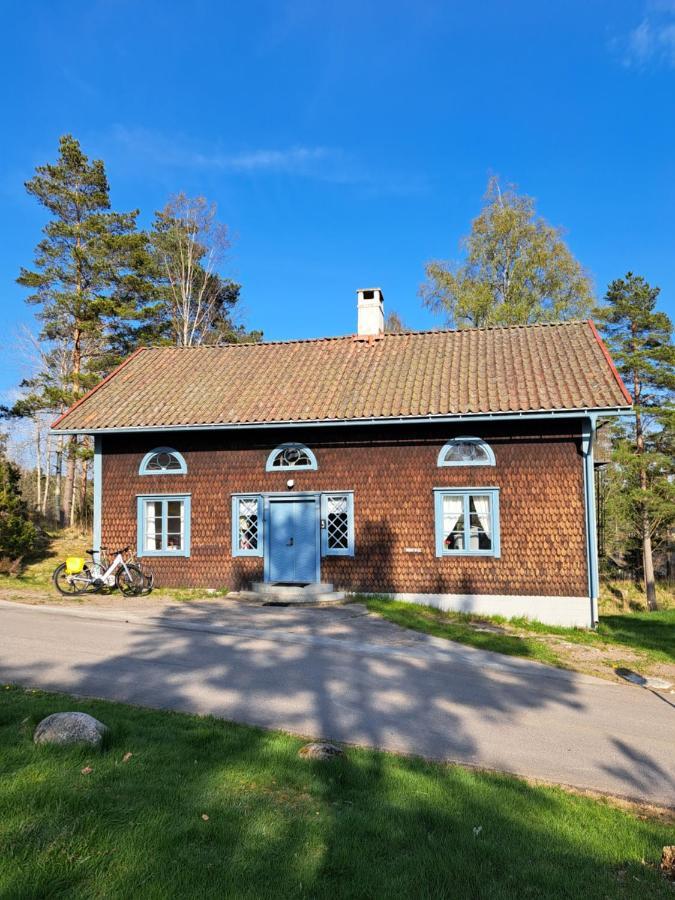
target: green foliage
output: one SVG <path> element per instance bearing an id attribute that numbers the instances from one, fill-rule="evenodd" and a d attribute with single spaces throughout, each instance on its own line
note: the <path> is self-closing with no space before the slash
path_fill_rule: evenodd
<path id="1" fill-rule="evenodd" d="M 633 395 L 635 413 L 629 422 L 624 421 L 613 427 L 613 454 L 607 477 L 606 513 L 609 537 L 617 554 L 629 557 L 640 553 L 646 529 L 650 538 L 658 543 L 666 538 L 675 520 L 675 484 L 672 478 L 674 449 L 673 440 L 675 373 L 675 348 L 672 341 L 672 323 L 665 313 L 655 308 L 660 289 L 651 287 L 644 279 L 629 272 L 624 278 L 613 281 L 608 288 L 606 296 L 607 305 L 598 311 L 599 324 L 620 373 Z"/>
<path id="2" fill-rule="evenodd" d="M 491 178 L 488 184 L 484 207 L 472 224 L 471 233 L 461 241 L 467 256 L 462 263 L 431 262 L 426 265 L 427 282 L 422 286 L 421 292 L 426 306 L 445 315 L 449 324 L 457 327 L 524 324 L 582 317 L 592 308 L 592 288 L 589 278 L 564 242 L 561 231 L 535 215 L 534 199 L 518 194 L 511 186 L 502 192 L 497 178 Z"/>
<path id="3" fill-rule="evenodd" d="M 33 268 L 22 268 L 17 282 L 29 289 L 28 302 L 39 307 L 37 317 L 41 324 L 40 338 L 47 346 L 47 364 L 34 380 L 27 383 L 33 406 L 41 401 L 44 408 L 56 408 L 74 401 L 118 360 L 116 340 L 123 324 L 136 316 L 137 259 L 142 255 L 145 238 L 136 231 L 137 212 L 117 213 L 110 211 L 109 188 L 102 160 L 89 161 L 75 138 L 66 134 L 59 141 L 59 155 L 56 163 L 38 166 L 34 177 L 26 183 L 26 189 L 52 216 L 43 229 L 44 238 L 37 245 Z"/>
<path id="4" fill-rule="evenodd" d="M 660 289 L 651 287 L 643 277 L 628 272 L 625 278 L 612 281 L 608 287 L 605 299 L 607 305 L 597 310 L 597 317 L 604 337 L 620 373 L 632 392 L 636 410 L 658 412 L 659 417 L 673 412 L 672 398 L 675 387 L 675 349 L 672 342 L 672 323 L 667 314 L 655 309 Z"/>
<path id="5" fill-rule="evenodd" d="M 234 320 L 240 301 L 240 285 L 218 273 L 218 267 L 225 257 L 230 244 L 227 227 L 217 221 L 215 204 L 209 204 L 204 197 L 189 198 L 182 193 L 170 199 L 164 209 L 157 212 L 148 240 L 147 273 L 150 288 L 146 293 L 143 315 L 146 322 L 139 332 L 143 342 L 184 346 L 238 342 L 244 340 L 260 340 L 260 332 L 249 334 Z"/>
<path id="6" fill-rule="evenodd" d="M 8 460 L 0 447 L 0 556 L 13 561 L 19 560 L 32 553 L 36 547 L 38 539 L 37 531 L 29 516 L 27 506 L 22 498 L 20 486 L 20 472 L 17 466 Z"/>

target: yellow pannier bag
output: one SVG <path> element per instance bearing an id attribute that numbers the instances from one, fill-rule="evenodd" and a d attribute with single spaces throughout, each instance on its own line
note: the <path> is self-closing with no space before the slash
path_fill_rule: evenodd
<path id="1" fill-rule="evenodd" d="M 70 575 L 81 573 L 84 567 L 85 563 L 84 558 L 76 557 L 68 557 L 66 560 L 66 573 Z"/>

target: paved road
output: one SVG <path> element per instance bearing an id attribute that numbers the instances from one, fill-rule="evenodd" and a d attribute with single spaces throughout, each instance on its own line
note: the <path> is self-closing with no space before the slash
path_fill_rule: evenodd
<path id="1" fill-rule="evenodd" d="M 662 695 L 480 651 L 406 631 L 364 614 L 362 607 L 318 609 L 231 608 L 227 604 L 115 610 L 37 607 L 0 602 L 0 678 L 7 681 L 151 706 L 213 714 L 231 720 L 471 764 L 675 806 L 675 695 Z"/>

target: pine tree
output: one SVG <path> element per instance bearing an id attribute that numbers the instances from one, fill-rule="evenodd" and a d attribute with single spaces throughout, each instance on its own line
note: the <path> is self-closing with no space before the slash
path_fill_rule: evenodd
<path id="1" fill-rule="evenodd" d="M 607 305 L 598 312 L 599 323 L 619 371 L 633 396 L 634 412 L 631 427 L 621 429 L 613 457 L 614 477 L 620 488 L 616 493 L 617 511 L 625 522 L 633 523 L 633 533 L 640 541 L 647 606 L 651 611 L 657 608 L 653 558 L 653 538 L 666 532 L 675 520 L 675 486 L 672 481 L 673 461 L 673 426 L 675 419 L 673 396 L 675 389 L 675 348 L 672 341 L 672 324 L 666 313 L 655 309 L 660 290 L 652 287 L 641 277 L 630 272 L 610 284 L 605 297 Z"/>
<path id="2" fill-rule="evenodd" d="M 45 409 L 62 409 L 74 402 L 117 362 L 124 337 L 137 315 L 139 282 L 137 264 L 143 253 L 146 238 L 135 229 L 138 212 L 118 213 L 110 211 L 109 187 L 102 160 L 89 160 L 74 137 L 66 135 L 60 139 L 57 163 L 37 167 L 35 176 L 26 183 L 26 189 L 51 215 L 36 250 L 33 269 L 22 268 L 17 282 L 32 291 L 26 301 L 39 307 L 37 316 L 41 324 L 40 338 L 51 346 L 56 354 L 67 359 L 67 371 L 56 385 L 47 373 L 40 373 L 29 387 L 41 394 Z M 63 518 L 69 523 L 74 488 L 77 447 L 74 437 L 69 444 L 63 499 Z"/>
<path id="3" fill-rule="evenodd" d="M 27 507 L 21 496 L 20 483 L 20 472 L 17 466 L 10 462 L 5 455 L 4 440 L 0 445 L 0 563 L 5 570 L 11 571 L 21 560 L 35 549 L 38 539 L 37 530 L 29 517 Z"/>

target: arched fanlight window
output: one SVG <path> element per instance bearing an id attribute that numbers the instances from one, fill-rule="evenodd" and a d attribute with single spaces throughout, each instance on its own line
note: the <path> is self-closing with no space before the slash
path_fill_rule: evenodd
<path id="1" fill-rule="evenodd" d="M 187 474 L 187 467 L 184 458 L 179 452 L 171 448 L 165 447 L 160 447 L 150 451 L 144 456 L 139 469 L 139 474 L 144 475 Z"/>
<path id="2" fill-rule="evenodd" d="M 271 452 L 267 460 L 266 467 L 266 471 L 271 471 L 292 469 L 295 470 L 316 470 L 318 466 L 316 458 L 312 451 L 304 445 L 296 443 L 287 443 L 281 445 Z"/>
<path id="3" fill-rule="evenodd" d="M 439 454 L 437 463 L 439 467 L 458 466 L 495 466 L 495 457 L 491 447 L 482 440 L 475 437 L 458 437 L 445 444 Z"/>

